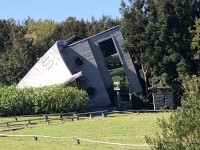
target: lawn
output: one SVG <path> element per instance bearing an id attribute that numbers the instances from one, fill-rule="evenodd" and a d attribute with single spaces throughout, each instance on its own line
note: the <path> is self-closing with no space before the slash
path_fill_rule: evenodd
<path id="1" fill-rule="evenodd" d="M 122 114 L 112 114 L 107 117 L 94 117 L 93 119 L 85 118 L 78 121 L 71 121 L 57 122 L 57 124 L 49 124 L 51 125 L 40 124 L 31 128 L 26 128 L 21 130 L 2 132 L 0 134 L 25 135 L 43 135 L 59 137 L 76 137 L 99 141 L 120 143 L 127 144 L 146 144 L 145 139 L 145 135 L 153 136 L 155 132 L 159 130 L 157 123 L 157 118 L 168 118 L 170 115 L 170 113 L 162 112 L 164 113 L 144 113 L 136 114 L 138 113 Z M 24 149 L 33 150 L 48 150 L 52 149 L 57 150 L 71 149 L 76 150 L 87 150 L 94 149 L 98 150 L 107 149 L 137 149 L 143 150 L 151 149 L 148 147 L 133 147 L 112 145 L 93 143 L 85 141 L 80 140 L 80 144 L 78 146 L 75 139 L 58 139 L 44 138 L 40 138 L 36 141 L 31 137 L 0 137 L 0 149 L 7 150 L 20 150 Z M 1 118 L 1 123 L 8 118 Z"/>

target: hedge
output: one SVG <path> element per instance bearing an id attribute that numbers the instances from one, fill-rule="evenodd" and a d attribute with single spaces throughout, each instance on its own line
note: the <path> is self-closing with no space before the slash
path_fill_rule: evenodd
<path id="1" fill-rule="evenodd" d="M 88 98 L 86 92 L 73 87 L 67 87 L 63 85 L 55 85 L 57 86 L 52 86 L 36 88 L 29 88 L 19 89 L 14 86 L 4 87 L 0 88 L 0 116 L 22 115 L 34 114 L 53 113 L 67 112 L 76 111 L 82 111 L 87 108 Z"/>

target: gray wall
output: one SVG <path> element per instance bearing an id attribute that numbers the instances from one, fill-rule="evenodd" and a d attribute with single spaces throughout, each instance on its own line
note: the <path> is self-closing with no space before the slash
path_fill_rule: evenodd
<path id="1" fill-rule="evenodd" d="M 137 93 L 142 91 L 141 86 L 139 81 L 133 64 L 129 54 L 123 52 L 123 44 L 124 40 L 120 31 L 119 27 L 115 27 L 108 30 L 78 42 L 72 44 L 67 46 L 66 44 L 67 42 L 62 41 L 58 41 L 52 47 L 27 74 L 18 85 L 20 87 L 34 87 L 64 83 L 73 76 L 72 75 L 82 71 L 84 80 L 79 80 L 83 89 L 87 90 L 89 87 L 93 87 L 96 91 L 96 94 L 90 98 L 90 107 L 98 107 L 107 106 L 111 104 L 109 96 L 113 89 L 113 82 L 108 71 L 107 66 L 98 43 L 109 39 L 113 40 L 116 50 L 119 55 L 120 59 L 129 82 L 131 91 Z M 83 60 L 83 65 L 79 66 L 75 65 L 75 60 L 77 57 Z"/>
<path id="2" fill-rule="evenodd" d="M 112 38 L 115 45 L 116 50 L 119 55 L 120 59 L 127 77 L 129 84 L 130 88 L 130 92 L 135 92 L 137 93 L 142 92 L 142 88 L 139 80 L 136 71 L 129 53 L 125 53 L 123 50 L 123 46 L 124 40 L 119 28 L 120 27 L 115 27 L 113 28 L 108 30 L 89 38 L 89 43 L 92 49 L 93 54 L 97 62 L 98 67 L 106 88 L 110 88 L 108 87 L 113 86 L 113 82 L 108 71 L 105 61 L 103 61 L 104 59 L 100 49 L 98 45 L 98 43 L 109 39 Z"/>
<path id="3" fill-rule="evenodd" d="M 92 87 L 97 90 L 95 96 L 91 97 L 90 100 L 90 106 L 92 107 L 96 107 L 107 106 L 110 104 L 111 104 L 109 97 L 102 79 L 100 74 L 98 68 L 97 64 L 92 52 L 89 44 L 87 40 L 83 40 L 85 41 L 77 42 L 79 43 L 72 44 L 65 48 L 62 54 L 65 62 L 72 73 L 73 74 L 78 73 L 76 72 L 82 71 L 85 80 L 81 81 L 82 83 L 82 88 L 86 90 L 87 88 Z M 75 58 L 77 58 L 77 57 L 81 58 L 83 61 L 85 63 L 81 66 L 79 66 L 79 67 L 74 64 Z"/>

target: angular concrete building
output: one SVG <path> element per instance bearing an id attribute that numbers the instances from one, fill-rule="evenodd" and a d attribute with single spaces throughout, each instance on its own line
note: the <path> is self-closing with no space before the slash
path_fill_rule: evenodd
<path id="1" fill-rule="evenodd" d="M 142 91 L 142 90 L 136 71 L 129 54 L 123 51 L 123 44 L 124 40 L 122 35 L 118 26 L 117 26 L 110 29 L 90 37 L 74 42 L 76 38 L 75 36 L 66 41 L 57 41 L 44 55 L 33 67 L 21 81 L 18 85 L 19 88 L 30 87 L 36 87 L 52 85 L 57 84 L 67 84 L 73 81 L 76 81 L 78 88 L 86 90 L 90 98 L 89 105 L 92 108 L 107 106 L 114 102 L 113 78 L 111 74 L 113 67 L 119 65 L 127 79 L 129 88 L 129 92 L 133 93 L 138 93 Z M 119 61 L 114 64 L 113 62 L 117 60 Z"/>

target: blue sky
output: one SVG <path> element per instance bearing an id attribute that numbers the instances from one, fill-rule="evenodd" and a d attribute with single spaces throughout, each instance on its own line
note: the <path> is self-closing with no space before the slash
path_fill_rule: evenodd
<path id="1" fill-rule="evenodd" d="M 119 11 L 121 0 L 0 0 L 0 7 L 1 5 L 0 14 L 0 19 L 7 19 L 12 18 L 18 21 L 22 21 L 27 18 L 29 17 L 35 20 L 42 19 L 51 19 L 60 22 L 71 16 L 72 17 L 76 17 L 79 21 L 82 17 L 85 20 L 90 20 L 93 15 L 96 19 L 98 19 L 103 15 L 111 16 L 113 18 L 121 18 L 121 13 L 120 15 Z M 127 1 L 129 0 L 124 0 Z"/>

